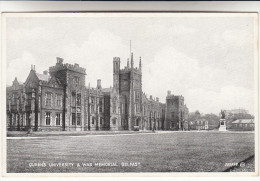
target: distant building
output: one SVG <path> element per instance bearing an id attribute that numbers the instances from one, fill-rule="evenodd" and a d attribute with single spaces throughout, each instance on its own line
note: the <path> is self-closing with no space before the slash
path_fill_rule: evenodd
<path id="1" fill-rule="evenodd" d="M 19 83 L 16 77 L 12 86 L 7 87 L 6 97 L 7 109 L 7 126 L 8 130 L 26 130 L 30 128 L 34 129 L 35 131 L 44 130 L 48 131 L 53 130 L 76 131 L 97 130 L 133 130 L 137 127 L 142 130 L 178 130 L 183 129 L 185 120 L 188 118 L 188 109 L 184 102 L 183 96 L 174 96 L 168 92 L 166 100 L 166 104 L 159 102 L 159 98 L 148 97 L 142 90 L 142 71 L 141 56 L 138 68 L 134 66 L 133 54 L 131 54 L 130 65 L 128 60 L 127 66 L 123 69 L 120 68 L 120 58 L 116 56 L 113 60 L 113 87 L 109 88 L 102 88 L 101 84 L 101 80 L 97 80 L 97 86 L 94 88 L 85 85 L 86 70 L 77 64 L 72 65 L 63 63 L 63 59 L 57 57 L 57 62 L 55 66 L 49 67 L 49 71 L 45 71 L 41 74 L 37 73 L 33 65 L 25 83 Z"/>
<path id="2" fill-rule="evenodd" d="M 231 124 L 230 130 L 243 131 L 253 131 L 255 127 L 254 119 L 238 119 L 234 121 Z"/>
<path id="3" fill-rule="evenodd" d="M 199 120 L 190 121 L 189 124 L 189 130 L 207 130 L 209 129 L 209 125 L 207 120 L 203 119 L 197 119 Z"/>
<path id="4" fill-rule="evenodd" d="M 188 122 L 189 126 L 189 130 L 212 130 L 217 129 L 219 125 L 218 126 L 214 120 L 210 120 L 203 118 L 198 118 L 200 119 L 193 120 Z"/>

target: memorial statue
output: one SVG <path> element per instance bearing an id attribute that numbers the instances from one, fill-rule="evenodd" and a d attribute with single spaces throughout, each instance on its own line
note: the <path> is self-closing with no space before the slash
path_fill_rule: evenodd
<path id="1" fill-rule="evenodd" d="M 221 119 L 225 119 L 225 114 L 224 110 L 221 110 Z"/>

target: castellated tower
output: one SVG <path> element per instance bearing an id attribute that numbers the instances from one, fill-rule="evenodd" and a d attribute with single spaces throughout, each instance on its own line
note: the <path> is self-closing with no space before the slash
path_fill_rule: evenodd
<path id="1" fill-rule="evenodd" d="M 74 63 L 74 65 L 66 63 L 67 64 L 63 64 L 63 59 L 58 57 L 57 56 L 57 61 L 56 65 L 49 68 L 49 72 L 52 77 L 56 77 L 64 88 L 64 94 L 62 103 L 64 108 L 62 116 L 62 122 L 63 130 L 84 130 L 84 112 L 83 114 L 84 109 L 85 85 L 85 81 L 86 69 L 79 66 L 79 64 Z"/>
<path id="2" fill-rule="evenodd" d="M 142 80 L 141 63 L 141 59 L 139 64 L 139 68 L 135 67 L 134 66 L 133 52 L 132 54 L 131 52 L 130 65 L 128 60 L 127 66 L 123 68 L 125 69 L 120 69 L 120 58 L 114 56 L 113 63 L 113 87 L 117 94 L 118 95 L 111 95 L 112 105 L 116 106 L 116 96 L 119 99 L 118 104 L 118 111 L 121 120 L 116 122 L 117 124 L 114 129 L 125 130 L 134 130 L 134 126 L 141 126 L 142 116 Z M 116 113 L 116 111 L 112 108 L 111 114 Z M 113 127 L 113 125 L 110 126 Z"/>
<path id="3" fill-rule="evenodd" d="M 166 118 L 165 125 L 164 125 L 166 130 L 180 130 L 183 128 L 183 124 L 185 113 L 184 97 L 181 95 L 175 95 L 171 94 L 171 91 L 168 91 L 166 99 Z"/>

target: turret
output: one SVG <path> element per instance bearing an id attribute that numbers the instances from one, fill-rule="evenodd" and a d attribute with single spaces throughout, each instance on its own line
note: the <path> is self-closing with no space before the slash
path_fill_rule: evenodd
<path id="1" fill-rule="evenodd" d="M 139 68 L 140 72 L 142 70 L 142 66 L 141 57 L 140 55 Z"/>
<path id="2" fill-rule="evenodd" d="M 119 74 L 120 68 L 120 58 L 118 57 L 114 57 L 113 60 L 113 73 L 115 74 Z"/>
<path id="3" fill-rule="evenodd" d="M 120 58 L 118 57 L 114 57 L 113 60 L 113 87 L 117 89 L 118 91 L 119 89 L 119 81 L 120 65 Z"/>
<path id="4" fill-rule="evenodd" d="M 131 68 L 135 68 L 134 67 L 133 54 L 134 53 L 131 53 Z"/>

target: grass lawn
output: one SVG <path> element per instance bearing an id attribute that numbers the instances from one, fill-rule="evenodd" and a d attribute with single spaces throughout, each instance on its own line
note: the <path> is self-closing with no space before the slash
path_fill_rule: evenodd
<path id="1" fill-rule="evenodd" d="M 177 172 L 219 172 L 229 168 L 224 165 L 227 163 L 237 163 L 245 159 L 254 154 L 254 133 L 224 132 L 171 132 L 169 133 L 139 134 L 123 135 L 103 135 L 69 136 L 43 137 L 28 139 L 7 139 L 7 172 L 10 173 L 34 172 L 38 173 L 43 172 L 53 172 L 57 173 L 62 172 L 67 173 L 72 172 L 76 173 L 81 172 Z M 55 163 L 74 163 L 69 165 L 49 167 Z M 106 164 L 111 163 L 113 166 L 95 165 L 95 163 Z M 41 165 L 31 165 L 43 162 L 47 165 Z M 82 163 L 88 163 L 89 166 L 83 166 Z M 120 164 L 125 162 L 124 167 Z"/>

